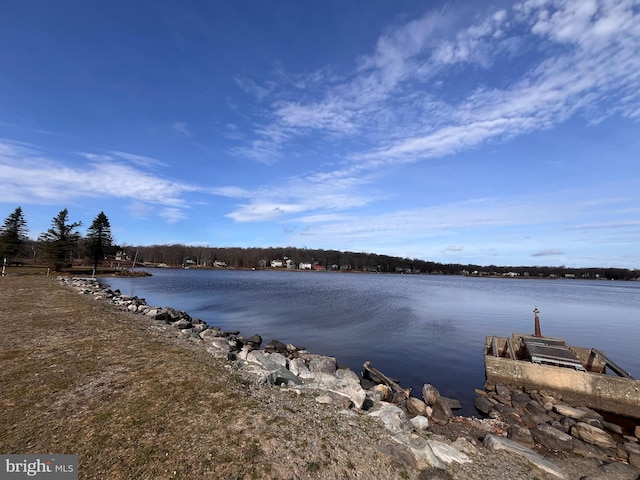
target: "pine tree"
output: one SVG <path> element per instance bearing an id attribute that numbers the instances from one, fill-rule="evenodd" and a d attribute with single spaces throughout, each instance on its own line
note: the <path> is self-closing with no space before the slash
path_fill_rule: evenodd
<path id="1" fill-rule="evenodd" d="M 87 232 L 88 248 L 94 262 L 94 269 L 97 269 L 98 262 L 108 253 L 112 246 L 113 241 L 112 237 L 110 224 L 108 219 L 104 212 L 100 212 L 93 221 L 92 225 L 88 228 Z"/>
<path id="2" fill-rule="evenodd" d="M 17 207 L 5 220 L 3 225 L 0 229 L 0 258 L 10 258 L 19 254 L 27 238 L 27 225 L 21 207 Z"/>
<path id="3" fill-rule="evenodd" d="M 55 263 L 56 267 L 62 266 L 67 263 L 67 258 L 71 259 L 71 256 L 75 249 L 80 238 L 80 233 L 75 230 L 83 224 L 80 222 L 69 223 L 67 208 L 60 211 L 58 215 L 52 219 L 52 226 L 44 233 L 40 235 L 39 239 L 44 242 L 46 251 L 49 258 Z"/>

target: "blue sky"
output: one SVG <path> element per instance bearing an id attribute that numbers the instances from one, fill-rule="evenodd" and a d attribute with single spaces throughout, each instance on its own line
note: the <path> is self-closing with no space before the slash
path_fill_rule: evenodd
<path id="1" fill-rule="evenodd" d="M 481 2 L 345 1 L 305 2 L 286 0 L 276 2 L 116 1 L 111 2 L 7 0 L 0 3 L 0 216 L 4 218 L 21 205 L 33 238 L 39 235 L 63 207 L 86 228 L 101 210 L 109 217 L 116 242 L 131 245 L 177 243 L 218 246 L 289 246 L 372 252 L 449 263 L 511 265 L 553 265 L 640 268 L 640 0 L 537 0 Z"/>

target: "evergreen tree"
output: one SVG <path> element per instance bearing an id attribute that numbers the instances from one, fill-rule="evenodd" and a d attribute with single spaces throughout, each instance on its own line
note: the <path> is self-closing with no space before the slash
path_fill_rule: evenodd
<path id="1" fill-rule="evenodd" d="M 44 233 L 40 235 L 39 239 L 44 243 L 45 249 L 50 260 L 54 262 L 57 268 L 67 263 L 67 257 L 71 262 L 71 256 L 75 249 L 80 238 L 80 233 L 75 230 L 83 224 L 80 222 L 69 223 L 68 211 L 65 207 L 52 221 L 51 228 Z"/>
<path id="2" fill-rule="evenodd" d="M 27 225 L 21 207 L 17 207 L 12 214 L 5 219 L 4 223 L 0 229 L 0 259 L 6 257 L 11 258 L 19 254 L 27 238 Z"/>
<path id="3" fill-rule="evenodd" d="M 105 254 L 109 253 L 113 243 L 110 224 L 108 219 L 104 212 L 100 212 L 93 221 L 92 225 L 87 229 L 87 236 L 89 252 L 94 262 L 94 267 L 96 270 L 99 260 L 104 259 Z"/>

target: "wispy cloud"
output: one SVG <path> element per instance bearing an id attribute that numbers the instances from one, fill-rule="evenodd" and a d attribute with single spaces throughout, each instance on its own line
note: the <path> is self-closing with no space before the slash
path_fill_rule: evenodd
<path id="1" fill-rule="evenodd" d="M 281 184 L 270 187 L 265 187 L 251 191 L 230 187 L 219 188 L 214 190 L 216 194 L 237 198 L 241 198 L 245 201 L 233 212 L 226 216 L 238 222 L 267 221 L 279 220 L 286 221 L 291 220 L 291 216 L 308 212 L 345 211 L 370 204 L 374 197 L 370 195 L 360 195 L 353 192 L 370 181 L 367 176 L 355 177 L 349 170 L 344 171 L 335 171 L 328 174 L 322 173 L 310 173 L 305 175 L 283 178 Z M 309 222 L 310 216 L 306 216 L 305 221 Z"/>
<path id="2" fill-rule="evenodd" d="M 534 257 L 557 256 L 564 255 L 564 251 L 557 249 L 549 249 L 541 251 L 535 253 L 530 256 Z"/>
<path id="3" fill-rule="evenodd" d="M 3 186 L 3 201 L 19 204 L 23 203 L 62 204 L 85 198 L 97 198 L 106 197 L 127 199 L 140 204 L 153 205 L 163 207 L 159 215 L 169 221 L 177 221 L 188 206 L 183 195 L 200 189 L 194 186 L 171 181 L 117 160 L 122 159 L 147 167 L 160 164 L 157 160 L 148 157 L 115 151 L 104 154 L 82 154 L 90 161 L 86 166 L 73 168 L 51 159 L 35 149 L 4 142 L 0 144 L 0 182 Z"/>
<path id="4" fill-rule="evenodd" d="M 489 12 L 472 24 L 460 26 L 460 16 L 447 12 L 431 13 L 391 29 L 379 38 L 373 53 L 354 60 L 355 67 L 343 76 L 341 82 L 332 82 L 322 90 L 317 85 L 294 100 L 287 100 L 285 92 L 261 114 L 272 121 L 257 128 L 251 146 L 236 151 L 258 159 L 264 154 L 273 162 L 278 151 L 297 136 L 324 135 L 346 139 L 356 134 L 366 138 L 371 148 L 352 151 L 351 161 L 407 162 L 446 155 L 470 148 L 488 140 L 514 136 L 550 127 L 580 112 L 590 121 L 599 121 L 613 113 L 635 118 L 640 110 L 640 16 L 636 2 L 557 0 L 531 0 L 517 3 L 510 9 Z M 436 82 L 446 81 L 466 71 L 465 83 L 472 88 L 461 96 L 449 99 L 440 96 Z M 488 68 L 515 60 L 530 66 L 515 77 L 491 77 Z M 615 108 L 603 107 L 604 99 L 615 102 Z M 278 90 L 271 84 L 269 89 L 277 98 Z M 533 42 L 541 47 L 536 52 L 530 48 Z M 475 76 L 481 78 L 472 87 Z"/>

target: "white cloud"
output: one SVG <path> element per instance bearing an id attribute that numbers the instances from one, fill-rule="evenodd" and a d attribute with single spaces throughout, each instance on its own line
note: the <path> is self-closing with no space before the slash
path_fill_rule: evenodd
<path id="1" fill-rule="evenodd" d="M 184 195 L 200 189 L 193 186 L 167 180 L 129 165 L 113 161 L 117 157 L 147 166 L 159 163 L 152 158 L 120 152 L 109 152 L 110 155 L 86 153 L 82 155 L 89 160 L 89 165 L 73 168 L 54 161 L 32 149 L 28 149 L 8 143 L 0 143 L 0 182 L 3 186 L 3 201 L 15 203 L 64 203 L 84 198 L 96 198 L 105 197 L 129 199 L 139 204 L 157 205 L 165 208 L 159 214 L 170 221 L 179 219 L 187 206 Z"/>
<path id="2" fill-rule="evenodd" d="M 362 161 L 367 168 L 376 168 L 382 162 L 404 162 L 443 156 L 474 147 L 489 140 L 506 138 L 552 127 L 581 112 L 589 122 L 600 121 L 610 115 L 619 114 L 632 118 L 640 117 L 640 13 L 638 0 L 526 0 L 510 8 L 466 17 L 457 12 L 431 13 L 392 28 L 379 38 L 372 54 L 356 59 L 356 69 L 343 74 L 342 81 L 329 83 L 323 90 L 318 84 L 293 100 L 274 101 L 263 115 L 271 121 L 256 128 L 251 145 L 235 151 L 268 163 L 274 163 L 287 143 L 298 136 L 321 135 L 349 142 L 356 136 L 362 146 L 349 157 L 351 161 Z M 472 87 L 453 101 L 447 99 L 435 84 L 467 72 L 465 84 Z M 529 67 L 513 78 L 491 78 L 488 67 L 512 58 Z M 474 84 L 477 71 L 487 71 L 482 81 Z M 460 25 L 461 18 L 479 18 L 471 24 Z M 538 50 L 531 49 L 532 44 L 540 45 Z"/>

